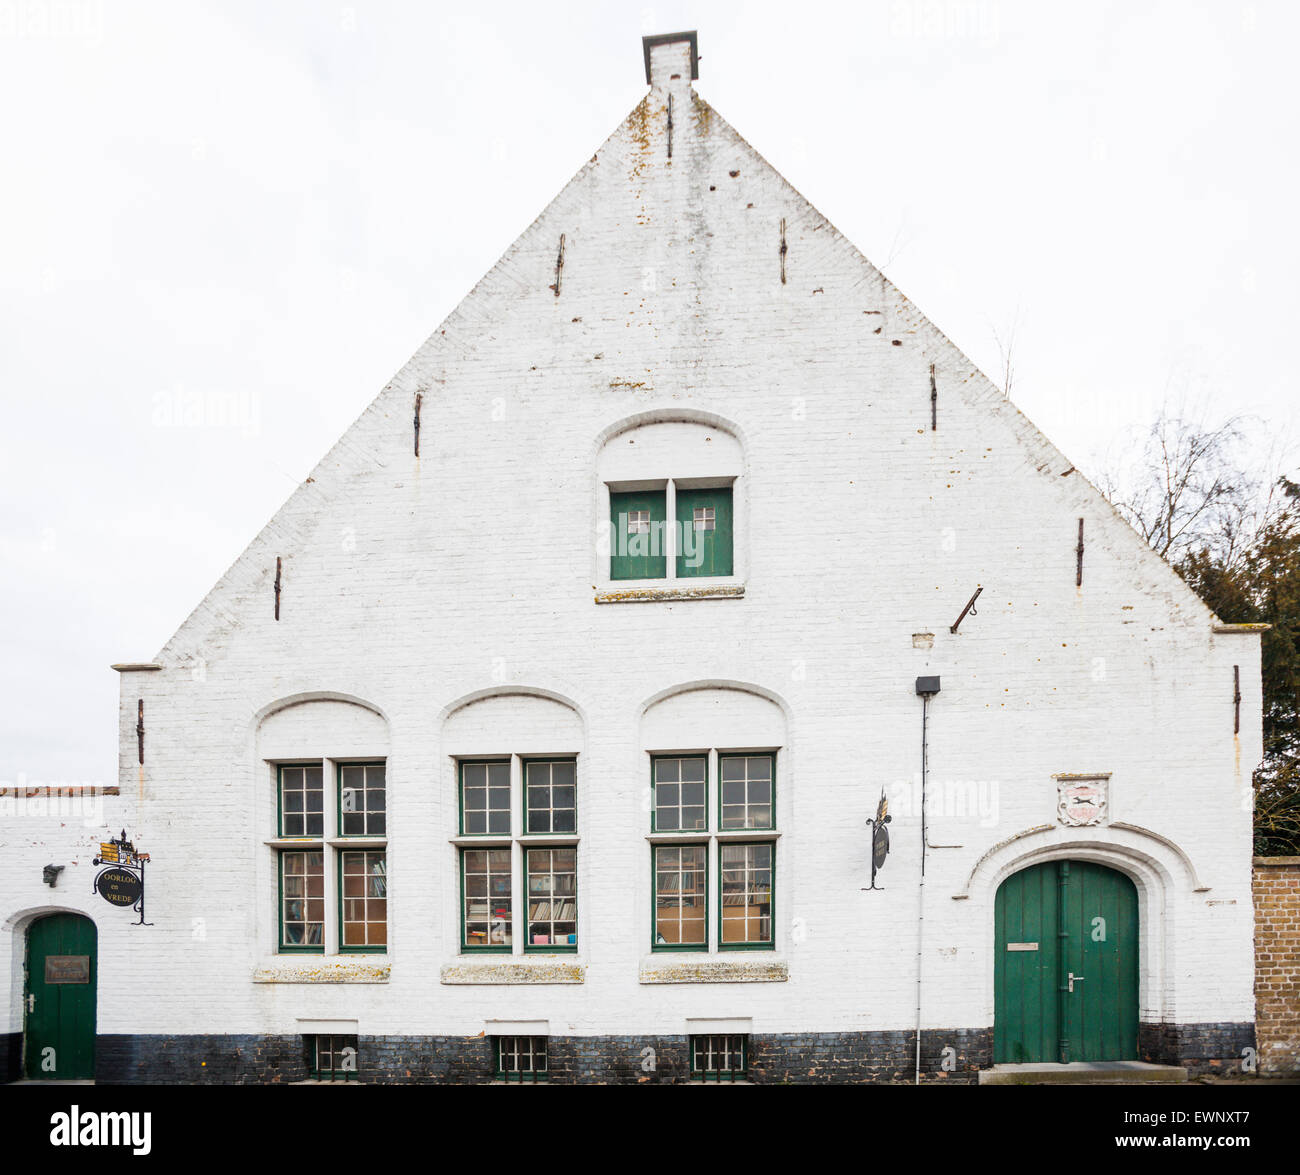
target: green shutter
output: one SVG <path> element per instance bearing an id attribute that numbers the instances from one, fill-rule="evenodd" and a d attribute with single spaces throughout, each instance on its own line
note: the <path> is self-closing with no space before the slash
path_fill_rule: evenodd
<path id="1" fill-rule="evenodd" d="M 611 493 L 611 543 L 610 580 L 666 578 L 665 532 L 666 520 L 666 490 L 618 493 Z M 636 510 L 649 513 L 650 529 L 648 533 L 630 533 L 628 515 Z"/>
<path id="2" fill-rule="evenodd" d="M 677 489 L 676 509 L 680 547 L 676 562 L 677 578 L 729 576 L 733 574 L 732 488 Z M 695 529 L 695 516 L 697 509 L 703 512 L 712 511 L 713 529 Z"/>

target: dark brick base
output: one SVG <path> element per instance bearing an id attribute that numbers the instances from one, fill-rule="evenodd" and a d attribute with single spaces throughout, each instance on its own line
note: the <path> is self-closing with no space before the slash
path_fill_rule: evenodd
<path id="1" fill-rule="evenodd" d="M 96 1079 L 103 1084 L 284 1084 L 309 1077 L 302 1039 L 296 1036 L 145 1036 L 105 1035 L 97 1038 Z M 771 1084 L 850 1084 L 912 1082 L 914 1074 L 915 1035 L 907 1031 L 757 1035 L 751 1038 L 750 1081 Z M 550 1084 L 680 1084 L 690 1081 L 688 1037 L 684 1036 L 551 1037 L 547 1045 Z M 371 1084 L 473 1084 L 493 1081 L 493 1046 L 489 1037 L 360 1036 L 358 1043 L 359 1080 Z M 979 1069 L 991 1064 L 992 1030 L 933 1030 L 922 1034 L 923 1081 L 936 1083 L 973 1084 Z"/>
<path id="2" fill-rule="evenodd" d="M 106 1084 L 282 1084 L 305 1080 L 309 1074 L 302 1037 L 241 1035 L 185 1036 L 105 1035 L 97 1039 L 96 1080 Z M 900 1030 L 854 1033 L 758 1034 L 751 1037 L 749 1080 L 763 1084 L 872 1084 L 911 1083 L 914 1079 L 915 1033 Z M 548 1045 L 549 1082 L 553 1084 L 680 1084 L 690 1081 L 688 1037 L 656 1036 L 550 1037 Z M 371 1084 L 475 1084 L 493 1081 L 492 1041 L 487 1037 L 360 1036 L 358 1043 L 359 1080 Z M 1254 1028 L 1249 1022 L 1179 1025 L 1141 1024 L 1138 1043 L 1142 1060 L 1183 1065 L 1193 1074 L 1241 1072 L 1243 1050 L 1254 1046 Z M 922 1034 L 922 1082 L 929 1084 L 975 1084 L 979 1070 L 992 1065 L 993 1029 L 928 1030 Z M 0 1062 L 8 1058 L 16 1077 L 21 1036 L 0 1037 Z"/>
<path id="3" fill-rule="evenodd" d="M 1253 1023 L 1220 1022 L 1190 1024 L 1139 1024 L 1139 1052 L 1142 1060 L 1155 1063 L 1184 1065 L 1190 1075 L 1242 1073 L 1242 1064 L 1255 1048 L 1255 1027 Z"/>

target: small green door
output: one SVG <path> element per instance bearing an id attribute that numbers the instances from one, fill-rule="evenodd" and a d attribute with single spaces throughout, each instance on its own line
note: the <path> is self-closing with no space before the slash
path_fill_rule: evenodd
<path id="1" fill-rule="evenodd" d="M 637 492 L 611 492 L 611 545 L 610 580 L 665 578 L 667 573 L 665 528 L 666 524 L 666 490 Z"/>
<path id="2" fill-rule="evenodd" d="M 33 1080 L 62 1080 L 93 1079 L 96 1024 L 97 935 L 93 921 L 81 915 L 61 912 L 38 919 L 27 930 L 27 943 L 24 1042 L 24 1068 L 26 1077 Z"/>
<path id="3" fill-rule="evenodd" d="M 730 576 L 733 572 L 732 488 L 724 487 L 711 489 L 676 489 L 676 509 L 680 547 L 676 562 L 676 575 L 678 579 L 700 576 Z"/>
<path id="4" fill-rule="evenodd" d="M 1005 880 L 998 891 L 995 904 L 995 1063 L 1136 1060 L 1138 1016 L 1138 910 L 1136 889 L 1129 877 L 1091 862 L 1057 861 L 1027 868 Z"/>

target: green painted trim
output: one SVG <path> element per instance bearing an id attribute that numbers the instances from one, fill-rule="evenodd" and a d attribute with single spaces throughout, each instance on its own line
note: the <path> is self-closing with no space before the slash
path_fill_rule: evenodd
<path id="1" fill-rule="evenodd" d="M 283 803 L 283 772 L 287 769 L 302 769 L 315 767 L 322 769 L 322 831 L 320 835 L 314 836 L 306 833 L 305 810 L 304 814 L 304 832 L 300 839 L 322 840 L 324 836 L 323 820 L 324 816 L 323 773 L 323 760 L 285 763 L 276 764 L 277 835 L 281 837 L 287 837 L 284 828 L 283 820 L 284 816 Z"/>
<path id="2" fill-rule="evenodd" d="M 308 852 L 321 851 L 323 867 L 324 848 L 306 848 L 280 849 L 275 850 L 277 859 L 276 864 L 278 885 L 277 890 L 277 923 L 279 944 L 277 954 L 324 954 L 325 946 L 323 942 L 318 946 L 306 944 L 285 944 L 284 939 L 284 910 L 283 867 L 285 854 L 291 852 Z M 304 902 L 308 899 L 305 893 Z M 322 922 L 322 938 L 324 924 Z"/>
<path id="3" fill-rule="evenodd" d="M 535 1071 L 525 1075 L 521 1072 L 508 1072 L 504 1070 L 501 1060 L 501 1042 L 506 1039 L 521 1039 L 517 1036 L 497 1035 L 492 1037 L 493 1045 L 494 1079 L 508 1083 L 533 1084 L 547 1081 L 549 1076 L 549 1037 L 523 1037 L 526 1039 L 543 1041 L 542 1051 L 547 1067 L 540 1075 Z"/>
<path id="4" fill-rule="evenodd" d="M 578 876 L 577 845 L 564 845 L 562 846 L 535 846 L 525 847 L 523 853 L 523 876 L 525 891 L 523 914 L 524 938 L 523 950 L 525 954 L 576 954 L 578 950 L 577 880 Z M 567 944 L 531 944 L 529 908 L 532 891 L 528 888 L 529 878 L 529 856 L 534 852 L 552 852 L 558 849 L 571 849 L 574 853 L 574 874 L 575 882 L 574 907 L 575 943 L 571 945 Z M 563 760 L 543 760 L 536 761 L 564 761 Z M 552 923 L 557 919 L 549 919 Z"/>
<path id="5" fill-rule="evenodd" d="M 458 913 L 460 948 L 462 954 L 513 954 L 513 943 L 502 945 L 474 946 L 467 944 L 465 934 L 466 930 L 465 883 L 465 853 L 470 852 L 487 852 L 489 848 L 475 849 L 462 847 L 457 850 L 459 855 L 460 905 Z M 511 935 L 513 939 L 515 907 L 515 896 L 511 892 Z M 490 891 L 487 896 L 490 909 L 492 895 Z M 513 885 L 513 869 L 511 869 L 511 881 Z M 491 920 L 490 915 L 487 920 L 490 927 Z"/>
<path id="6" fill-rule="evenodd" d="M 564 836 L 577 835 L 578 810 L 578 777 L 576 756 L 531 756 L 526 758 L 521 756 L 521 799 L 523 835 L 555 835 Z M 574 831 L 570 833 L 554 833 L 552 829 L 541 833 L 533 833 L 528 824 L 528 781 L 527 776 L 528 766 L 532 763 L 572 763 L 574 767 Z"/>
<path id="7" fill-rule="evenodd" d="M 709 761 L 711 757 L 707 751 L 701 754 L 650 754 L 651 778 L 650 784 L 651 796 L 650 812 L 652 833 L 663 831 L 670 833 L 679 833 L 684 836 L 693 836 L 704 835 L 708 833 L 709 792 L 710 784 Z M 656 761 L 671 759 L 698 759 L 703 758 L 705 766 L 705 776 L 704 780 L 705 790 L 704 806 L 706 827 L 702 829 L 686 830 L 682 829 L 672 830 L 659 830 L 656 826 L 656 815 L 657 805 L 655 795 L 656 780 L 655 773 Z"/>
<path id="8" fill-rule="evenodd" d="M 676 555 L 675 572 L 677 579 L 730 577 L 734 572 L 733 489 L 729 486 L 706 489 L 676 489 L 676 515 L 677 533 L 680 538 L 681 552 Z M 715 527 L 712 532 L 698 532 L 703 538 L 697 540 L 700 544 L 698 565 L 691 566 L 685 553 L 687 527 L 694 536 L 694 508 L 713 506 Z"/>
<path id="9" fill-rule="evenodd" d="M 385 902 L 388 898 L 387 849 L 349 849 L 337 848 L 336 853 L 337 927 L 338 954 L 387 954 L 389 944 L 379 945 L 349 946 L 344 944 L 343 925 L 344 921 L 343 901 L 343 856 L 349 853 L 383 853 L 385 868 Z M 386 911 L 385 926 L 391 930 Z"/>
<path id="10" fill-rule="evenodd" d="M 386 769 L 385 773 L 385 806 L 383 814 L 385 818 L 385 832 L 381 834 L 369 832 L 346 834 L 343 830 L 343 814 L 341 806 L 342 772 L 345 767 L 352 768 L 359 767 L 363 768 L 382 767 L 386 768 L 386 760 L 378 760 L 371 762 L 336 762 L 336 787 L 335 791 L 336 807 L 336 819 L 335 834 L 337 839 L 378 839 L 387 837 L 387 799 L 388 793 Z M 363 814 L 368 826 L 370 813 L 367 809 Z M 368 781 L 365 791 L 369 791 Z"/>
<path id="11" fill-rule="evenodd" d="M 776 924 L 775 904 L 776 876 L 776 841 L 726 841 L 718 843 L 717 865 L 718 869 L 718 895 L 717 910 L 718 952 L 729 951 L 775 950 Z M 772 936 L 771 940 L 764 942 L 723 943 L 723 894 L 721 876 L 723 870 L 722 861 L 722 849 L 729 847 L 752 847 L 761 845 L 769 846 L 771 853 L 771 886 L 769 898 L 769 919 Z"/>
<path id="12" fill-rule="evenodd" d="M 750 1056 L 749 1035 L 741 1033 L 711 1033 L 707 1034 L 692 1034 L 689 1039 L 690 1051 L 690 1074 L 700 1080 L 706 1082 L 710 1079 L 707 1071 L 696 1065 L 698 1052 L 699 1042 L 710 1037 L 729 1036 L 736 1036 L 740 1038 L 741 1069 L 728 1070 L 724 1079 L 721 1071 L 715 1072 L 712 1079 L 716 1082 L 742 1080 L 747 1080 Z"/>
<path id="13" fill-rule="evenodd" d="M 707 938 L 707 925 L 709 917 L 710 890 L 708 864 L 708 851 L 709 843 L 707 839 L 702 840 L 675 842 L 667 844 L 654 844 L 650 845 L 651 857 L 651 899 L 652 903 L 651 934 L 651 953 L 706 953 L 709 949 Z M 706 941 L 701 944 L 657 944 L 658 931 L 657 927 L 658 899 L 657 878 L 657 850 L 664 848 L 679 848 L 682 847 L 703 847 L 705 851 L 705 913 Z"/>
<path id="14" fill-rule="evenodd" d="M 506 764 L 508 771 L 511 759 L 507 758 L 474 758 L 457 760 L 457 781 L 458 833 L 459 837 L 480 837 L 486 839 L 495 839 L 512 838 L 512 833 L 508 830 L 504 833 L 495 833 L 488 831 L 481 833 L 466 833 L 464 825 L 464 803 L 463 790 L 464 786 L 463 771 L 466 765 L 475 765 Z M 506 812 L 510 815 L 509 805 Z"/>
<path id="15" fill-rule="evenodd" d="M 718 753 L 719 769 L 717 795 L 716 826 L 718 832 L 727 832 L 774 831 L 776 827 L 776 792 L 777 751 L 750 753 Z M 762 758 L 767 757 L 771 761 L 769 805 L 770 818 L 768 826 L 750 828 L 723 828 L 722 821 L 723 795 L 722 760 L 732 758 Z"/>
<path id="16" fill-rule="evenodd" d="M 609 577 L 611 581 L 628 580 L 663 579 L 667 577 L 666 531 L 667 523 L 667 487 L 660 490 L 625 492 L 610 492 L 611 551 L 609 558 Z M 618 547 L 625 544 L 626 528 L 619 525 L 620 515 L 624 520 L 629 512 L 643 510 L 649 513 L 650 528 L 647 537 L 652 549 L 657 544 L 660 554 L 618 554 Z"/>

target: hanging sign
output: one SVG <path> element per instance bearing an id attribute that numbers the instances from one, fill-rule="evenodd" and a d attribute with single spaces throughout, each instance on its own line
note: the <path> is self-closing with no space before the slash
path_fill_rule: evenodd
<path id="1" fill-rule="evenodd" d="M 144 897 L 145 867 L 150 859 L 149 854 L 138 852 L 122 830 L 121 837 L 99 844 L 99 855 L 93 859 L 94 866 L 106 865 L 95 878 L 93 889 L 111 905 L 137 910 L 140 914 L 139 925 L 153 925 L 144 921 Z"/>
<path id="2" fill-rule="evenodd" d="M 103 898 L 111 904 L 122 907 L 133 907 L 140 899 L 143 889 L 141 877 L 125 868 L 111 867 L 101 871 L 95 879 L 95 888 Z"/>

